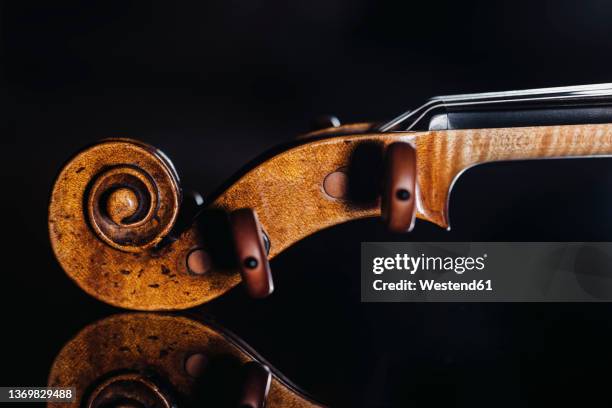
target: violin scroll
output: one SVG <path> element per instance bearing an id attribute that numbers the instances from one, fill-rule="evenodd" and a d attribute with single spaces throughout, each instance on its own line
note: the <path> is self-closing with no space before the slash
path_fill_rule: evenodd
<path id="1" fill-rule="evenodd" d="M 171 162 L 159 150 L 140 142 L 124 139 L 105 140 L 84 150 L 67 163 L 56 180 L 49 207 L 49 233 L 55 255 L 65 271 L 79 286 L 94 297 L 116 306 L 140 310 L 177 310 L 199 305 L 222 294 L 242 280 L 250 296 L 261 299 L 272 293 L 274 287 L 268 261 L 297 241 L 323 228 L 353 219 L 380 215 L 379 200 L 374 199 L 365 203 L 353 202 L 350 194 L 351 176 L 359 184 L 359 173 L 343 173 L 341 196 L 330 195 L 328 175 L 342 169 L 350 169 L 352 157 L 362 144 L 384 147 L 399 141 L 396 135 L 350 135 L 346 136 L 330 136 L 320 140 L 305 141 L 257 164 L 216 197 L 198 205 L 198 215 L 185 222 L 179 211 L 182 195 L 178 177 Z M 414 192 L 415 172 L 406 177 L 405 170 L 415 168 L 415 160 L 403 162 L 407 144 L 389 148 L 390 177 L 403 183 L 410 179 L 408 189 Z M 389 220 L 407 216 L 405 207 L 399 212 L 391 211 Z M 218 212 L 225 221 L 210 223 L 206 221 Z M 414 215 L 410 215 L 406 229 L 411 225 Z M 414 204 L 418 197 L 412 196 L 408 202 Z M 314 157 L 318 162 L 318 166 L 310 166 Z M 227 260 L 234 254 L 238 260 Z M 400 186 L 393 180 L 391 186 Z"/>

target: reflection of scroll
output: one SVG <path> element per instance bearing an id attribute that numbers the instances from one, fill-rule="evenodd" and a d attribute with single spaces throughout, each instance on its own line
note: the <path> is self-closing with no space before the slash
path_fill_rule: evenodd
<path id="1" fill-rule="evenodd" d="M 279 407 L 312 408 L 321 406 L 310 399 L 273 368 L 271 378 L 266 361 L 232 334 L 210 323 L 179 316 L 138 313 L 129 313 L 109 317 L 88 326 L 64 346 L 54 361 L 49 377 L 49 387 L 75 387 L 77 400 L 69 406 L 90 408 L 127 407 L 175 408 L 177 401 L 181 401 L 181 407 L 213 406 L 217 407 L 236 406 L 237 399 L 249 400 L 249 404 L 239 406 L 263 406 L 262 401 L 270 408 Z M 66 408 L 66 403 L 49 403 L 48 408 Z"/>

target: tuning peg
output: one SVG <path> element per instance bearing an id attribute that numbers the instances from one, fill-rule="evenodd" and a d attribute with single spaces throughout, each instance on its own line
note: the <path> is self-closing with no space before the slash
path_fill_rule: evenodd
<path id="1" fill-rule="evenodd" d="M 267 247 L 265 237 L 256 215 L 252 210 L 246 208 L 233 211 L 230 215 L 230 222 L 240 271 L 243 281 L 250 296 L 254 298 L 263 298 L 269 295 L 273 292 L 273 283 L 267 256 Z"/>
<path id="2" fill-rule="evenodd" d="M 385 154 L 385 173 L 383 183 L 381 206 L 382 217 L 391 232 L 408 232 L 412 230 L 414 226 L 416 210 L 416 177 L 417 173 L 416 150 L 410 143 L 404 142 L 397 142 L 389 145 Z"/>
<path id="3" fill-rule="evenodd" d="M 251 361 L 242 367 L 244 374 L 243 382 L 240 392 L 240 397 L 238 405 L 239 408 L 264 408 L 266 404 L 266 401 L 271 382 L 271 374 L 269 369 L 265 366 L 255 361 Z"/>

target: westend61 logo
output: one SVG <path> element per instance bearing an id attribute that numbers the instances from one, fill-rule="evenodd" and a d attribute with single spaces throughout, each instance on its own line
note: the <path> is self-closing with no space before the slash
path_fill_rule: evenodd
<path id="1" fill-rule="evenodd" d="M 407 271 L 412 275 L 420 271 L 439 271 L 441 272 L 452 271 L 458 274 L 462 274 L 467 271 L 479 271 L 484 270 L 487 253 L 479 257 L 456 257 L 426 256 L 423 254 L 415 257 L 407 254 L 397 254 L 393 257 L 377 257 L 373 258 L 373 273 L 377 275 L 389 270 Z"/>

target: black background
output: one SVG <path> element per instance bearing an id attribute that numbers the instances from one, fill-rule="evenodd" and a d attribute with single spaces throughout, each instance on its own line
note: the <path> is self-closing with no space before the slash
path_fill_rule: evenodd
<path id="1" fill-rule="evenodd" d="M 332 112 L 344 122 L 386 120 L 436 94 L 502 90 L 612 81 L 612 5 L 607 1 L 415 2 L 309 0 L 305 1 L 100 2 L 96 3 L 10 2 L 2 9 L 3 72 L 6 80 L 3 143 L 3 276 L 2 385 L 44 385 L 50 364 L 61 346 L 89 322 L 118 311 L 87 296 L 68 279 L 53 258 L 47 237 L 46 210 L 51 185 L 63 162 L 85 144 L 106 137 L 133 137 L 158 146 L 172 158 L 186 187 L 210 192 L 247 162 L 270 147 L 308 130 L 312 117 Z M 320 400 L 338 406 L 480 405 L 523 406 L 563 401 L 583 405 L 599 399 L 609 402 L 608 386 L 612 356 L 612 307 L 606 304 L 361 304 L 359 300 L 359 242 L 393 240 L 611 240 L 612 159 L 486 165 L 465 173 L 454 189 L 451 204 L 452 232 L 419 221 L 410 236 L 389 236 L 376 220 L 357 221 L 315 234 L 272 261 L 277 291 L 269 300 L 250 301 L 239 287 L 196 313 L 210 314 L 249 343 L 290 378 Z"/>

